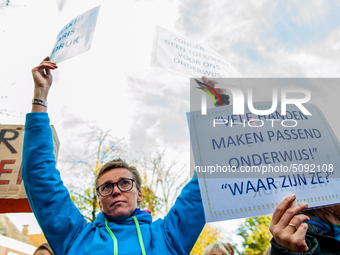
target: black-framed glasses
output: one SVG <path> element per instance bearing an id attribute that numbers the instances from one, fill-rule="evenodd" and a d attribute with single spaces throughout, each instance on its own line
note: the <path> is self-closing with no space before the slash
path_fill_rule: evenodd
<path id="1" fill-rule="evenodd" d="M 134 179 L 130 179 L 126 178 L 127 179 L 121 179 L 120 181 L 112 183 L 105 183 L 96 188 L 97 191 L 101 196 L 105 197 L 111 195 L 114 189 L 114 185 L 117 185 L 118 189 L 122 192 L 126 192 L 131 190 L 133 186 Z"/>

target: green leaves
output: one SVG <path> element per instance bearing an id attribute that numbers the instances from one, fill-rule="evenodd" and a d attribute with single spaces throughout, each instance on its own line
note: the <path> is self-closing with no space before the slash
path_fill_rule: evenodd
<path id="1" fill-rule="evenodd" d="M 242 224 L 241 224 L 237 230 L 237 234 L 243 237 L 244 241 L 241 243 L 244 248 L 244 252 L 240 253 L 243 255 L 248 255 L 263 254 L 269 245 L 270 247 L 270 241 L 272 237 L 269 231 L 269 226 L 271 222 L 271 215 L 264 215 L 262 216 L 258 216 L 245 219 L 247 220 Z"/>

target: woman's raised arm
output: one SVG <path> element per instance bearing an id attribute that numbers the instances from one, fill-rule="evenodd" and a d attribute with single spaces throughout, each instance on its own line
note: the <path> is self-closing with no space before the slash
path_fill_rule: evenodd
<path id="1" fill-rule="evenodd" d="M 47 112 L 47 98 L 49 90 L 52 84 L 53 78 L 51 74 L 51 70 L 58 68 L 57 64 L 49 61 L 49 57 L 46 57 L 38 66 L 32 69 L 32 73 L 35 86 L 34 91 L 34 97 L 32 103 L 32 112 Z"/>

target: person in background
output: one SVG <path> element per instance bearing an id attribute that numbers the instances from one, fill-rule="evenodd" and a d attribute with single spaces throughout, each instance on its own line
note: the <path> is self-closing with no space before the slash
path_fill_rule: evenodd
<path id="1" fill-rule="evenodd" d="M 217 243 L 213 243 L 207 246 L 202 255 L 231 255 L 226 248 L 224 243 L 219 242 L 215 242 Z"/>
<path id="2" fill-rule="evenodd" d="M 273 236 L 271 250 L 271 255 L 282 254 L 289 254 L 294 255 L 300 254 L 313 255 L 340 254 L 340 228 L 338 224 L 340 224 L 340 206 L 338 205 L 304 211 L 308 208 L 308 204 L 304 203 L 293 204 L 296 197 L 295 195 L 290 195 L 283 200 L 274 211 L 271 224 L 269 229 Z"/>
<path id="3" fill-rule="evenodd" d="M 229 255 L 234 255 L 234 247 L 229 243 L 222 243 L 226 250 L 228 251 Z"/>
<path id="4" fill-rule="evenodd" d="M 34 255 L 54 255 L 54 253 L 53 253 L 51 248 L 48 243 L 44 243 L 37 247 L 37 248 L 33 254 Z"/>
<path id="5" fill-rule="evenodd" d="M 267 247 L 267 248 L 264 253 L 263 255 L 270 255 L 271 251 L 271 246 Z"/>

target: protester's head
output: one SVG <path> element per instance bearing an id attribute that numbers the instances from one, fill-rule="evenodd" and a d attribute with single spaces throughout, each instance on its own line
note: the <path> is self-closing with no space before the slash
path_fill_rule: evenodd
<path id="1" fill-rule="evenodd" d="M 37 247 L 37 248 L 33 254 L 34 255 L 54 255 L 51 248 L 50 247 L 48 243 L 44 243 Z"/>
<path id="2" fill-rule="evenodd" d="M 340 205 L 336 205 L 334 206 L 330 206 L 321 208 L 317 208 L 309 210 L 306 210 L 302 212 L 304 214 L 316 221 L 319 221 L 316 219 L 312 217 L 317 217 L 321 219 L 327 223 L 331 228 L 334 231 L 333 227 L 331 223 L 338 224 L 340 224 Z"/>
<path id="3" fill-rule="evenodd" d="M 228 251 L 229 255 L 234 255 L 234 247 L 229 243 L 222 243 L 226 250 Z"/>
<path id="4" fill-rule="evenodd" d="M 218 242 L 208 245 L 202 255 L 230 255 L 229 253 L 222 243 Z"/>
<path id="5" fill-rule="evenodd" d="M 97 193 L 99 198 L 99 203 L 100 209 L 111 217 L 116 220 L 121 220 L 130 216 L 135 210 L 143 198 L 141 188 L 142 180 L 137 170 L 134 166 L 130 166 L 120 158 L 109 162 L 99 169 L 95 181 L 95 185 L 97 189 Z M 114 185 L 111 183 L 117 183 Z"/>

